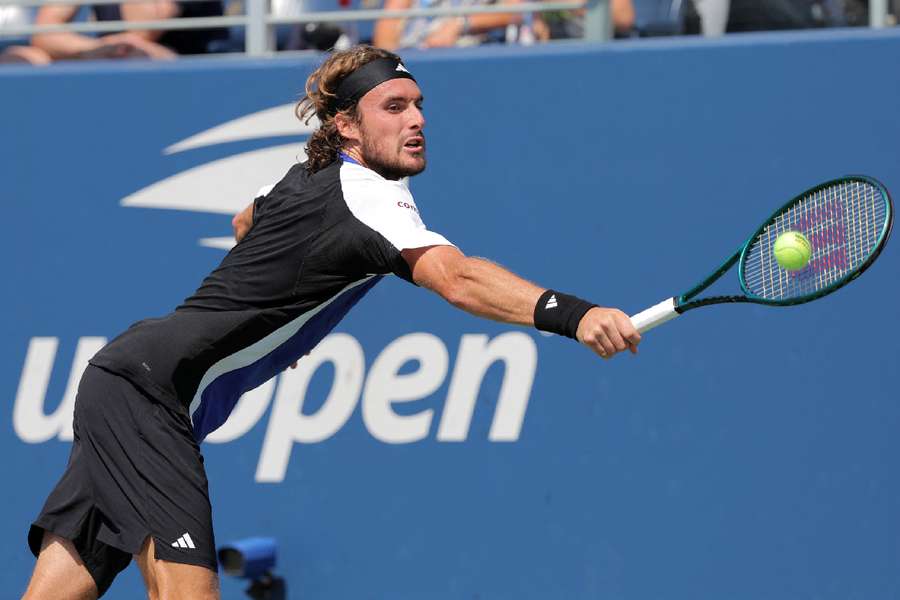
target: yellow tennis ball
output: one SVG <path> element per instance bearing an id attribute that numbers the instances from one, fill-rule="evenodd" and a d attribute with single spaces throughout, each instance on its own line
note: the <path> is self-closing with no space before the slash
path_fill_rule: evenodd
<path id="1" fill-rule="evenodd" d="M 809 262 L 811 255 L 811 245 L 808 239 L 802 234 L 796 231 L 786 231 L 778 236 L 775 241 L 773 251 L 778 264 L 784 269 L 790 271 L 795 271 L 803 269 Z"/>

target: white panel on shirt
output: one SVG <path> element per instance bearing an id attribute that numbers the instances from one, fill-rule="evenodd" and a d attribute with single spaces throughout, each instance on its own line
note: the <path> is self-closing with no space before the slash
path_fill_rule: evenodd
<path id="1" fill-rule="evenodd" d="M 254 198 L 258 198 L 267 196 L 274 188 L 276 184 L 270 184 L 272 185 L 267 185 L 260 188 L 257 192 Z"/>
<path id="2" fill-rule="evenodd" d="M 343 162 L 340 171 L 340 177 L 344 198 L 352 214 L 363 223 L 379 233 L 400 251 L 406 249 L 437 245 L 454 245 L 441 235 L 428 230 L 422 221 L 410 191 L 403 182 L 388 180 L 369 169 L 350 162 Z"/>

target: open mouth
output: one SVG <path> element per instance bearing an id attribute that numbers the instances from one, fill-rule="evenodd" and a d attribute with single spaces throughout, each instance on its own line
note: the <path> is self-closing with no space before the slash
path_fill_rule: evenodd
<path id="1" fill-rule="evenodd" d="M 424 139 L 425 138 L 417 137 L 416 138 L 412 138 L 405 143 L 404 146 L 405 148 L 413 150 L 417 150 L 424 149 L 425 144 Z"/>

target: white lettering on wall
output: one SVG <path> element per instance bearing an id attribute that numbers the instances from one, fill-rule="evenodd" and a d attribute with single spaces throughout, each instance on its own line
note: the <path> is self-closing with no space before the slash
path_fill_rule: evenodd
<path id="1" fill-rule="evenodd" d="M 261 420 L 272 404 L 255 476 L 259 482 L 281 482 L 285 477 L 295 444 L 314 444 L 330 438 L 345 425 L 360 402 L 363 422 L 372 436 L 385 443 L 402 444 L 426 440 L 436 415 L 433 408 L 397 413 L 397 405 L 432 396 L 447 380 L 450 358 L 444 342 L 433 334 L 422 332 L 401 336 L 387 345 L 372 363 L 367 375 L 363 348 L 353 336 L 343 333 L 329 335 L 296 367 L 242 396 L 226 423 L 205 439 L 213 444 L 239 440 Z M 492 365 L 500 363 L 504 370 L 489 436 L 492 442 L 509 442 L 519 440 L 537 366 L 537 348 L 532 338 L 523 332 L 506 332 L 491 339 L 485 334 L 462 335 L 436 434 L 438 442 L 465 442 L 485 375 Z M 56 337 L 35 337 L 30 340 L 13 408 L 13 427 L 21 441 L 40 444 L 54 438 L 72 441 L 72 418 L 77 387 L 90 358 L 107 343 L 104 337 L 82 337 L 78 341 L 62 399 L 54 412 L 47 414 L 47 390 L 54 368 L 59 342 Z M 314 414 L 305 414 L 303 408 L 309 385 L 318 368 L 327 363 L 334 365 L 334 376 L 326 399 Z M 413 371 L 400 374 L 404 366 L 411 362 L 418 363 Z"/>
<path id="2" fill-rule="evenodd" d="M 306 357 L 299 361 L 298 368 L 289 370 L 281 375 L 256 473 L 256 480 L 262 482 L 279 482 L 284 478 L 294 443 L 315 443 L 329 438 L 345 424 L 354 410 L 361 390 L 365 364 L 363 349 L 356 339 L 349 335 L 340 333 L 329 335 Z M 314 373 L 324 361 L 333 363 L 335 370 L 333 383 L 326 400 L 318 411 L 312 415 L 303 415 L 302 410 L 307 388 Z"/>
<path id="3" fill-rule="evenodd" d="M 428 333 L 414 333 L 400 337 L 385 348 L 373 364 L 367 378 L 363 395 L 363 418 L 369 432 L 378 440 L 395 444 L 415 442 L 427 438 L 434 410 L 427 409 L 413 415 L 402 416 L 395 413 L 391 407 L 393 403 L 406 402 L 424 398 L 435 392 L 445 380 L 449 362 L 447 348 L 438 337 Z M 399 375 L 398 371 L 405 363 L 416 360 L 420 367 L 413 373 Z"/>
<path id="4" fill-rule="evenodd" d="M 106 337 L 81 337 L 77 345 L 66 388 L 62 400 L 56 410 L 51 414 L 45 414 L 46 393 L 59 343 L 58 337 L 35 337 L 30 341 L 21 378 L 14 403 L 13 416 L 13 427 L 20 439 L 28 443 L 39 443 L 47 441 L 56 436 L 62 441 L 71 441 L 73 437 L 72 423 L 75 398 L 79 382 L 90 358 L 106 344 Z"/>
<path id="5" fill-rule="evenodd" d="M 462 338 L 437 437 L 438 441 L 463 441 L 467 438 L 476 402 L 485 373 L 494 362 L 501 361 L 506 367 L 489 436 L 490 441 L 514 441 L 518 439 L 526 411 L 537 363 L 537 348 L 532 338 L 521 332 L 507 332 L 488 342 L 488 336 L 481 334 L 466 334 Z"/>

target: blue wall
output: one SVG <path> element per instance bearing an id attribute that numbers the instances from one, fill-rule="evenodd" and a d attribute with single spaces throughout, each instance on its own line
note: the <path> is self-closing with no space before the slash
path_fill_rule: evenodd
<path id="1" fill-rule="evenodd" d="M 329 348 L 249 401 L 235 440 L 205 445 L 219 543 L 250 535 L 277 535 L 292 598 L 417 598 L 828 599 L 900 597 L 900 449 L 898 273 L 900 246 L 895 241 L 860 281 L 817 303 L 786 309 L 728 305 L 692 313 L 647 335 L 639 355 L 602 362 L 570 341 L 472 318 L 400 280 L 385 281 L 342 323 Z M 430 167 L 411 184 L 426 222 L 469 253 L 494 259 L 529 278 L 633 313 L 684 289 L 732 251 L 772 209 L 819 180 L 865 172 L 900 190 L 900 78 L 895 77 L 900 34 L 841 33 L 731 37 L 719 42 L 668 41 L 408 54 L 408 63 L 425 92 Z M 229 216 L 292 160 L 306 134 L 290 122 L 289 107 L 316 59 L 186 61 L 176 64 L 73 65 L 0 71 L 0 161 L 5 229 L 0 245 L 6 268 L 0 334 L 2 497 L 0 590 L 23 590 L 33 561 L 25 548 L 25 531 L 67 461 L 65 408 L 52 420 L 85 356 L 134 320 L 170 311 L 224 255 L 209 239 L 230 234 Z M 425 420 L 424 432 L 363 411 L 405 395 L 393 412 Z M 131 568 L 107 597 L 137 598 L 140 577 Z M 225 581 L 224 597 L 241 598 L 241 583 Z M 488 368 L 485 340 L 504 358 Z M 262 111 L 282 106 L 273 126 Z M 468 427 L 465 405 L 478 400 Z M 208 137 L 171 147 L 204 131 Z"/>

